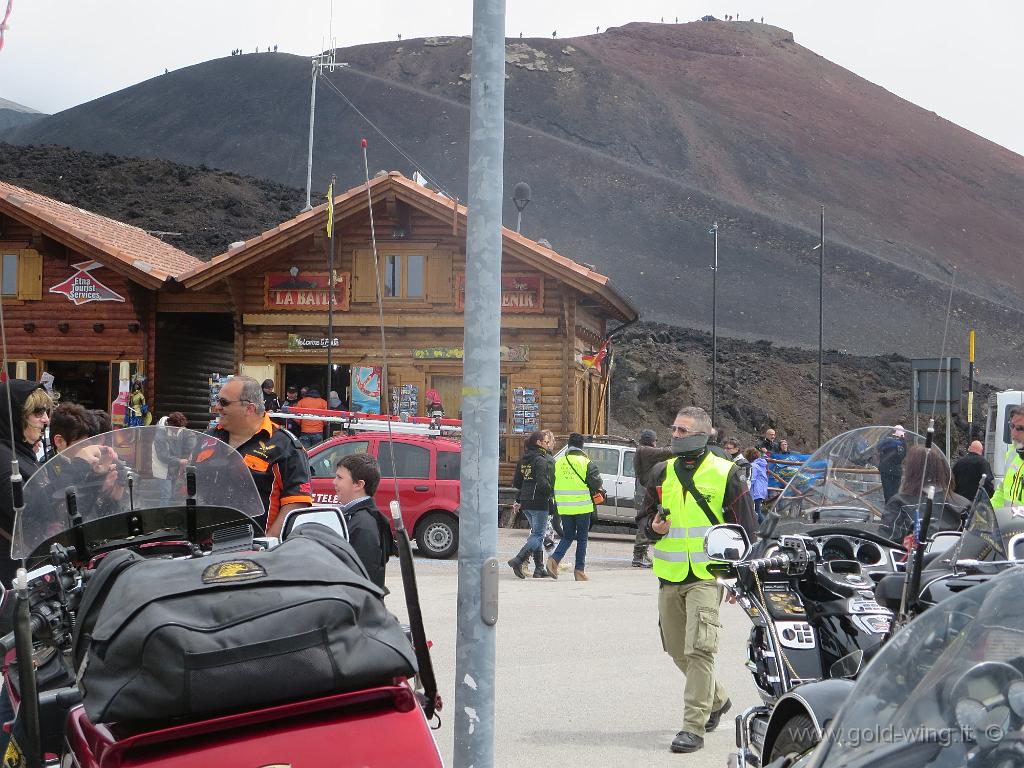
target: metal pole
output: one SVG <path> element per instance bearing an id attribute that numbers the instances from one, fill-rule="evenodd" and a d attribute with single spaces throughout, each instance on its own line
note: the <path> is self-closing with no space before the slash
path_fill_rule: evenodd
<path id="1" fill-rule="evenodd" d="M 332 221 L 328 247 L 328 313 L 327 336 L 327 361 L 326 392 L 323 393 L 324 399 L 329 401 L 332 388 L 332 364 L 334 297 L 334 276 L 335 236 L 336 222 Z M 328 206 L 333 209 L 333 189 L 336 182 L 336 176 L 332 175 L 329 194 L 332 198 Z M 330 424 L 325 424 L 326 437 L 330 437 L 331 429 Z M 382 398 L 386 391 L 386 387 L 382 387 Z"/>
<path id="2" fill-rule="evenodd" d="M 823 384 L 823 265 L 825 246 L 824 234 L 825 220 L 825 208 L 822 204 L 820 219 L 819 264 L 819 338 L 818 361 L 818 392 L 817 415 L 817 441 L 819 448 L 822 444 L 822 406 Z"/>
<path id="3" fill-rule="evenodd" d="M 317 59 L 313 59 L 312 70 L 312 76 L 309 125 L 308 142 L 307 168 L 306 191 L 306 203 L 303 210 L 307 211 L 311 209 L 311 183 L 313 152 L 314 122 L 316 91 L 316 85 L 318 69 L 318 64 Z"/>
<path id="4" fill-rule="evenodd" d="M 718 426 L 716 415 L 717 369 L 717 283 L 718 261 L 718 225 L 716 221 L 713 227 L 714 245 L 713 288 L 712 313 L 712 329 L 713 343 L 712 366 L 711 409 L 711 418 L 712 424 L 717 430 Z"/>
<path id="5" fill-rule="evenodd" d="M 489 768 L 494 765 L 495 682 L 495 648 L 497 613 L 498 562 L 496 557 L 497 533 L 498 430 L 500 377 L 500 284 L 502 249 L 501 220 L 502 216 L 505 60 L 505 0 L 474 0 L 470 121 L 466 284 L 464 329 L 463 448 L 458 576 L 455 713 L 453 765 L 457 768 Z"/>
<path id="6" fill-rule="evenodd" d="M 945 444 L 947 461 L 949 460 L 951 448 L 951 404 L 950 400 L 951 394 L 951 358 L 947 357 L 945 360 L 945 368 L 944 375 L 946 386 L 946 401 Z M 962 391 L 962 381 L 960 385 Z"/>
<path id="7" fill-rule="evenodd" d="M 517 215 L 516 230 L 517 234 L 521 232 L 522 210 L 518 210 Z"/>
<path id="8" fill-rule="evenodd" d="M 968 382 L 967 413 L 968 434 L 967 439 L 969 444 L 974 439 L 973 420 L 974 396 L 975 349 L 975 330 L 969 331 L 969 359 Z"/>

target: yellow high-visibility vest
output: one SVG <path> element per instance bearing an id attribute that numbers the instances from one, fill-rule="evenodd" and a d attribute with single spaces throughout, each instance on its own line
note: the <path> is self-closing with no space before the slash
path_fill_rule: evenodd
<path id="1" fill-rule="evenodd" d="M 555 466 L 554 499 L 559 516 L 568 516 L 586 514 L 594 511 L 594 504 L 585 480 L 590 459 L 585 455 L 567 452 L 557 459 Z"/>

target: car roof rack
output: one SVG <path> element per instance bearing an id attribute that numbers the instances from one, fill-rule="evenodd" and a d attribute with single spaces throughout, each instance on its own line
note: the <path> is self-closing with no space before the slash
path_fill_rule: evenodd
<path id="1" fill-rule="evenodd" d="M 342 429 L 350 433 L 363 432 L 390 432 L 394 434 L 411 434 L 432 437 L 460 437 L 462 431 L 461 420 L 435 417 L 410 417 L 406 419 L 396 416 L 321 409 L 290 408 L 286 411 L 277 411 L 266 414 L 273 419 L 314 420 L 337 425 Z"/>

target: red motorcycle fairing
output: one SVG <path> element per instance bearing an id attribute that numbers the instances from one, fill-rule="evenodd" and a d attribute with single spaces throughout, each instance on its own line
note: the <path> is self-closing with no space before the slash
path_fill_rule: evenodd
<path id="1" fill-rule="evenodd" d="M 439 752 L 413 691 L 403 683 L 213 718 L 140 733 L 119 733 L 119 728 L 92 724 L 81 705 L 71 710 L 65 734 L 77 768 L 168 768 L 186 765 L 249 768 L 272 765 L 286 765 L 292 768 L 322 768 L 326 766 L 373 766 L 377 768 L 443 768 Z"/>

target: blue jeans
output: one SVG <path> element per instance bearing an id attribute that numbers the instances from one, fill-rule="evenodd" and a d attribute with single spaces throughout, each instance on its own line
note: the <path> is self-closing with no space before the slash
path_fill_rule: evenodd
<path id="1" fill-rule="evenodd" d="M 530 534 L 522 550 L 529 553 L 543 550 L 543 541 L 547 523 L 548 513 L 547 509 L 541 510 L 534 510 L 524 509 L 523 511 L 529 520 L 531 525 Z"/>
<path id="2" fill-rule="evenodd" d="M 576 545 L 575 560 L 575 570 L 585 571 L 585 561 L 591 513 L 575 515 L 562 515 L 561 519 L 563 532 L 562 537 L 552 555 L 553 559 L 560 562 L 568 550 L 571 544 L 575 541 Z"/>
<path id="3" fill-rule="evenodd" d="M 300 443 L 308 450 L 317 445 L 323 441 L 322 433 L 300 433 L 299 438 Z"/>

